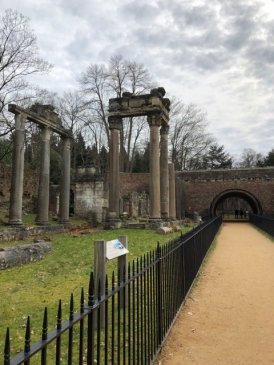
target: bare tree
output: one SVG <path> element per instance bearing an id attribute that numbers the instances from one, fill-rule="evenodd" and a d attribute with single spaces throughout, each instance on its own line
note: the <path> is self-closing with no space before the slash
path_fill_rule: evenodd
<path id="1" fill-rule="evenodd" d="M 90 128 L 94 135 L 98 132 L 101 136 L 97 139 L 102 141 L 103 134 L 105 135 L 108 148 L 110 143 L 110 139 L 107 116 L 108 104 L 109 97 L 121 97 L 123 92 L 127 91 L 136 94 L 145 92 L 153 86 L 149 73 L 143 65 L 138 63 L 124 60 L 121 56 L 116 56 L 111 58 L 107 66 L 101 65 L 93 65 L 89 66 L 86 72 L 82 74 L 80 81 L 82 89 L 90 103 L 90 119 L 91 123 Z M 141 138 L 144 131 L 147 126 L 143 118 L 128 118 L 123 121 L 123 128 L 121 134 L 121 164 L 126 171 L 131 171 L 132 167 L 132 159 L 135 153 L 136 147 Z"/>
<path id="2" fill-rule="evenodd" d="M 182 101 L 174 99 L 171 103 L 170 128 L 171 157 L 176 169 L 181 170 L 188 170 L 196 168 L 203 155 L 209 147 L 213 141 L 212 137 L 206 130 L 207 125 L 206 114 L 200 110 L 197 106 L 193 104 L 185 105 Z"/>
<path id="3" fill-rule="evenodd" d="M 251 148 L 247 148 L 245 149 L 244 149 L 240 160 L 238 164 L 239 167 L 246 168 L 250 168 L 258 166 L 259 163 L 263 160 L 263 156 L 262 154 L 255 151 L 255 150 Z"/>
<path id="4" fill-rule="evenodd" d="M 104 65 L 99 65 L 95 64 L 89 66 L 86 72 L 81 75 L 80 82 L 82 89 L 89 103 L 90 114 L 92 115 L 92 123 L 98 123 L 103 125 L 107 141 L 107 145 L 109 146 L 109 133 L 107 116 L 108 104 L 108 100 L 110 96 L 110 92 L 108 82 L 108 76 L 106 68 Z"/>
<path id="5" fill-rule="evenodd" d="M 38 52 L 37 39 L 29 25 L 29 19 L 16 11 L 9 9 L 0 15 L 0 107 L 1 131 L 0 136 L 8 134 L 12 127 L 8 116 L 6 112 L 7 103 L 14 102 L 18 104 L 22 104 L 36 95 L 37 90 L 31 88 L 28 81 L 28 76 L 38 73 L 50 71 L 51 65 L 38 57 Z"/>

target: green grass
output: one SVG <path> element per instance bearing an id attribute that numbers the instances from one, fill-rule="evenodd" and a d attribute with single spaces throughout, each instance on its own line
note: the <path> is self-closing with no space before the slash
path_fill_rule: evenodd
<path id="1" fill-rule="evenodd" d="M 69 233 L 51 235 L 52 251 L 41 261 L 0 271 L 0 295 L 1 299 L 0 314 L 0 354 L 3 352 L 6 327 L 10 327 L 12 342 L 12 353 L 23 350 L 24 330 L 27 316 L 30 315 L 32 327 L 32 341 L 36 341 L 40 338 L 43 310 L 46 305 L 49 311 L 49 330 L 54 329 L 58 300 L 62 298 L 64 319 L 67 319 L 69 301 L 71 292 L 75 294 L 77 311 L 81 287 L 84 287 L 86 298 L 90 272 L 93 266 L 93 246 L 95 240 L 109 240 L 114 239 L 121 235 L 127 235 L 129 240 L 129 261 L 133 260 L 156 247 L 157 241 L 164 243 L 176 237 L 181 233 L 173 233 L 166 236 L 160 235 L 149 229 L 121 229 L 117 230 L 104 231 L 77 236 Z M 107 268 L 110 273 L 115 267 L 115 260 L 107 263 Z M 1 246 L 10 245 L 10 243 L 2 243 Z M 190 228 L 184 228 L 184 233 Z"/>
<path id="2" fill-rule="evenodd" d="M 29 214 L 24 214 L 22 215 L 22 219 L 23 225 L 27 227 L 34 226 L 37 224 L 35 222 L 36 214 L 31 213 L 27 213 Z M 7 212 L 0 211 L 0 230 L 2 230 L 7 229 L 8 225 L 9 218 Z M 85 219 L 74 216 L 70 218 L 70 222 L 73 224 L 86 224 L 87 222 Z M 50 214 L 49 217 L 49 225 L 59 225 L 55 215 Z"/>

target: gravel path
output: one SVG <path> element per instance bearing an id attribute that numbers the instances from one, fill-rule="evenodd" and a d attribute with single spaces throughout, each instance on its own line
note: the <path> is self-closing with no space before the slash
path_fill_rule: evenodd
<path id="1" fill-rule="evenodd" d="M 162 365 L 258 365 L 265 365 L 274 364 L 274 242 L 247 223 L 224 223 L 217 237 L 216 246 L 209 255 L 191 292 L 155 364 Z"/>

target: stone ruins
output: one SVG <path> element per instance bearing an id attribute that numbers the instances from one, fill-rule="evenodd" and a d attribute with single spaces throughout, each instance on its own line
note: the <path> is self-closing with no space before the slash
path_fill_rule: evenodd
<path id="1" fill-rule="evenodd" d="M 20 107 L 14 104 L 9 104 L 9 111 L 15 114 L 15 130 L 13 136 L 13 152 L 9 215 L 9 224 L 13 226 L 22 226 L 22 204 L 23 190 L 24 168 L 24 151 L 25 129 L 25 123 L 27 120 L 38 124 L 41 129 L 42 135 L 41 141 L 42 147 L 40 175 L 39 178 L 38 199 L 37 214 L 36 220 L 37 224 L 45 226 L 48 225 L 49 199 L 50 165 L 50 138 L 51 132 L 59 134 L 62 140 L 62 170 L 60 186 L 60 195 L 59 222 L 65 224 L 69 222 L 70 175 L 70 142 L 72 138 L 72 134 L 61 126 L 57 113 L 54 112 L 54 108 L 50 105 L 44 105 L 36 104 L 27 110 Z"/>
<path id="2" fill-rule="evenodd" d="M 164 97 L 165 93 L 165 89 L 161 87 L 151 90 L 150 94 L 140 95 L 134 95 L 127 92 L 123 93 L 122 98 L 114 98 L 109 100 L 109 115 L 108 120 L 111 133 L 110 154 L 109 189 L 109 207 L 108 220 L 111 222 L 119 221 L 120 178 L 119 151 L 120 132 L 122 125 L 122 119 L 128 117 L 147 116 L 147 120 L 150 128 L 150 162 L 149 166 L 150 170 L 149 191 L 150 206 L 149 211 L 149 222 L 156 222 L 162 219 L 175 218 L 175 183 L 174 170 L 173 166 L 168 164 L 168 142 L 169 120 L 170 100 Z"/>
<path id="3" fill-rule="evenodd" d="M 50 179 L 50 136 L 52 132 L 59 134 L 62 140 L 62 172 L 60 185 L 59 214 L 59 222 L 64 224 L 69 223 L 70 189 L 74 190 L 74 202 L 76 215 L 78 206 L 79 192 L 84 189 L 85 201 L 89 203 L 88 211 L 96 211 L 101 217 L 99 221 L 107 220 L 110 226 L 119 226 L 121 214 L 124 212 L 122 204 L 119 157 L 120 151 L 120 133 L 122 126 L 123 118 L 131 117 L 146 116 L 150 131 L 150 158 L 148 180 L 148 188 L 141 192 L 141 197 L 138 203 L 138 193 L 131 190 L 128 199 L 136 202 L 140 212 L 144 213 L 148 207 L 149 222 L 153 224 L 165 220 L 176 219 L 175 190 L 175 176 L 173 164 L 168 162 L 168 143 L 169 121 L 170 100 L 165 97 L 165 88 L 159 87 L 144 95 L 136 95 L 126 92 L 119 98 L 109 99 L 109 113 L 108 120 L 110 132 L 109 170 L 107 182 L 108 197 L 104 196 L 106 189 L 103 185 L 107 185 L 105 179 L 100 178 L 90 179 L 80 179 L 71 186 L 70 175 L 70 142 L 72 138 L 71 133 L 62 127 L 58 116 L 51 105 L 34 104 L 30 109 L 24 109 L 14 104 L 9 104 L 9 111 L 15 115 L 15 122 L 13 158 L 11 181 L 9 217 L 9 225 L 14 226 L 22 226 L 22 207 L 24 168 L 24 150 L 25 122 L 29 121 L 38 124 L 41 130 L 41 166 L 39 174 L 38 201 L 36 223 L 42 226 L 48 226 Z M 92 194 L 89 185 L 93 182 L 99 189 L 99 198 L 87 196 Z M 123 201 L 126 205 L 127 198 Z"/>

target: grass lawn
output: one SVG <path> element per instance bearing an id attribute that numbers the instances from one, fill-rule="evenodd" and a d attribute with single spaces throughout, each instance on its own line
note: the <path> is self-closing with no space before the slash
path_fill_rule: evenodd
<path id="1" fill-rule="evenodd" d="M 0 311 L 0 355 L 3 351 L 6 328 L 9 326 L 12 345 L 11 349 L 12 353 L 23 350 L 26 319 L 29 314 L 31 318 L 32 332 L 32 343 L 40 339 L 43 312 L 45 305 L 49 309 L 49 330 L 53 329 L 55 324 L 58 300 L 62 298 L 63 308 L 63 318 L 67 320 L 70 295 L 73 291 L 76 301 L 76 312 L 79 307 L 80 290 L 83 286 L 87 298 L 88 283 L 93 264 L 93 245 L 95 240 L 109 240 L 114 239 L 121 235 L 127 235 L 129 242 L 129 261 L 133 260 L 156 247 L 157 242 L 164 243 L 178 236 L 180 232 L 173 233 L 165 236 L 160 235 L 149 229 L 118 229 L 98 232 L 77 236 L 71 233 L 51 235 L 52 251 L 41 261 L 5 270 L 0 272 L 0 296 L 1 300 Z M 115 267 L 116 259 L 106 264 L 110 273 Z M 10 243 L 1 243 L 1 247 L 10 246 Z M 190 228 L 183 228 L 183 234 Z"/>

